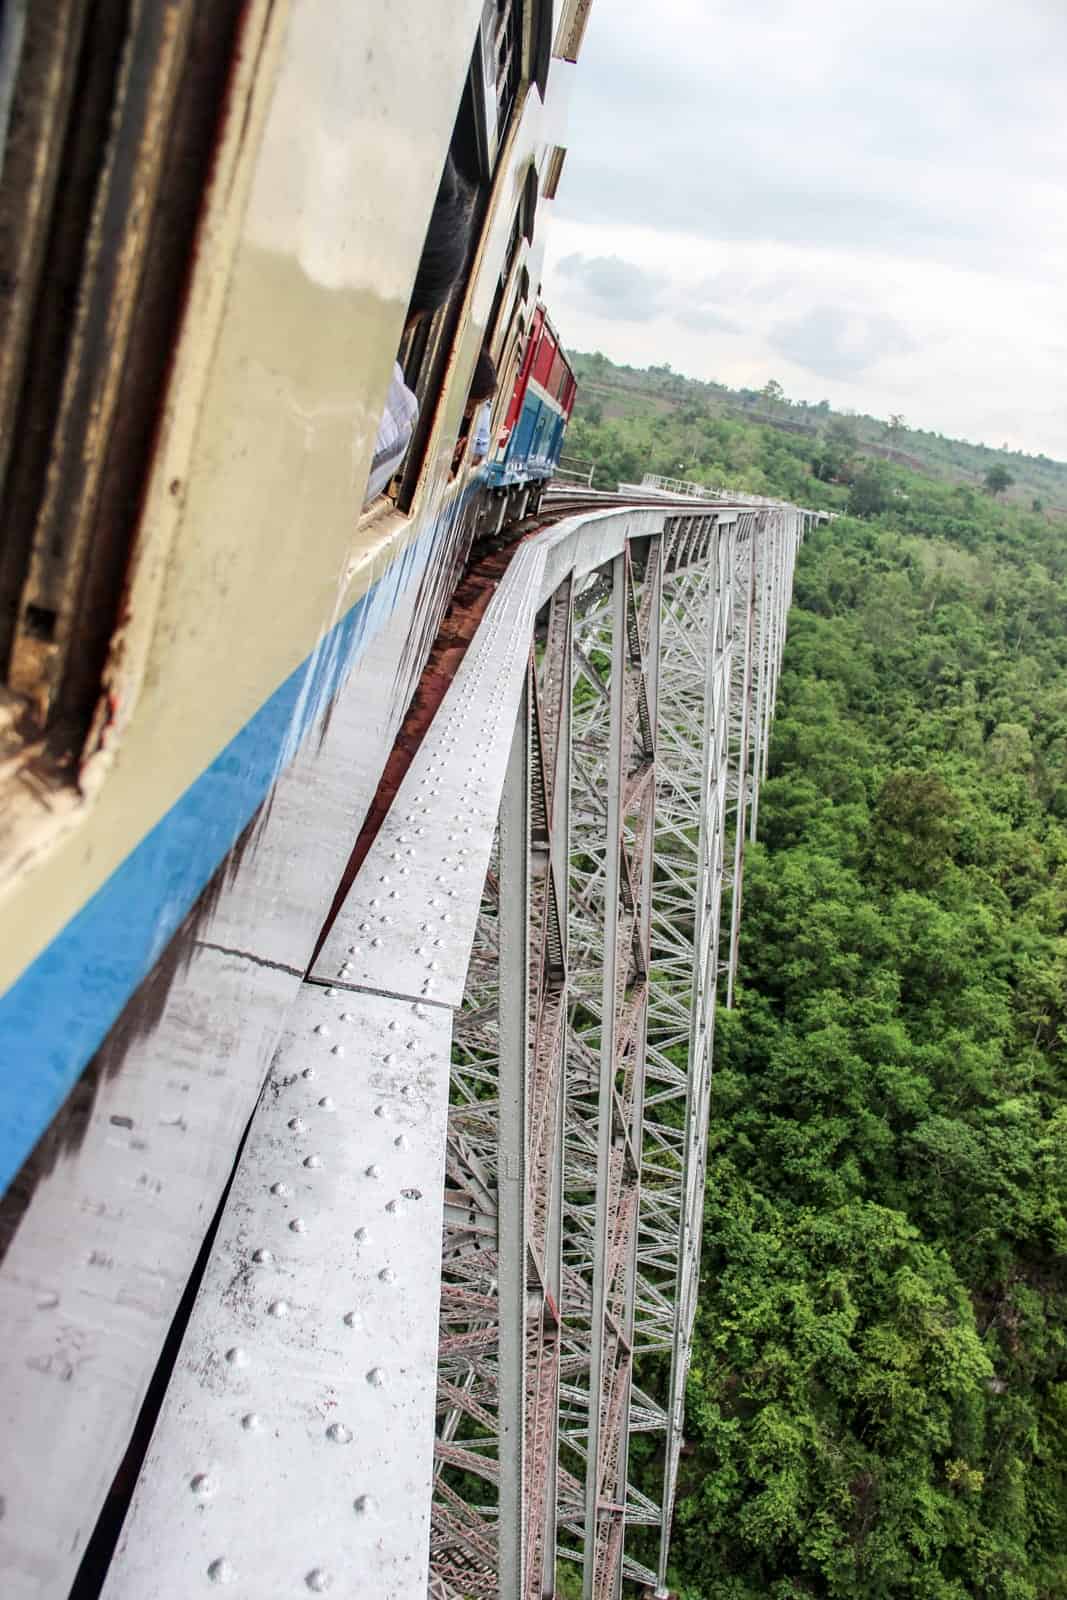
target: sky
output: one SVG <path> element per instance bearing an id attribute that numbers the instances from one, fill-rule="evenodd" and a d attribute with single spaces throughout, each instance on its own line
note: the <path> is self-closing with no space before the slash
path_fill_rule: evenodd
<path id="1" fill-rule="evenodd" d="M 574 82 L 566 162 L 546 251 L 545 298 L 566 344 L 639 366 L 666 362 L 688 376 L 754 388 L 776 378 L 790 397 L 855 409 L 969 440 L 1067 459 L 1067 0 L 655 0 L 595 0 Z"/>

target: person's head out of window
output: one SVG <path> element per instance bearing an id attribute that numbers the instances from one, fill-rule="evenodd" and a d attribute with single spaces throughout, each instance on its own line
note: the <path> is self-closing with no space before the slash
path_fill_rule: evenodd
<path id="1" fill-rule="evenodd" d="M 477 358 L 468 395 L 468 406 L 472 407 L 492 399 L 497 392 L 498 382 L 495 364 L 488 352 L 483 349 Z"/>
<path id="2" fill-rule="evenodd" d="M 473 204 L 473 196 L 449 156 L 441 179 L 405 319 L 405 333 L 422 320 L 433 315 L 444 306 L 461 277 L 469 251 Z M 395 362 L 385 408 L 378 430 L 369 478 L 364 498 L 364 507 L 382 493 L 399 469 L 408 450 L 418 416 L 418 401 L 406 384 L 402 368 Z"/>

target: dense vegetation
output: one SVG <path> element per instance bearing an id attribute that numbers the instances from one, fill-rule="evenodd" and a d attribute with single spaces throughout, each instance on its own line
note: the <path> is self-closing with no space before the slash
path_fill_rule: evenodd
<path id="1" fill-rule="evenodd" d="M 747 858 L 740 1003 L 719 1019 L 703 1272 L 674 1548 L 674 1584 L 688 1600 L 791 1600 L 795 1597 L 1050 1600 L 1067 1594 L 1067 524 L 998 502 L 993 495 L 889 467 L 878 469 L 876 508 L 814 533 L 801 554 L 759 843 Z M 813 476 L 812 441 L 701 415 L 669 424 L 709 438 L 711 476 L 746 456 L 745 481 L 799 500 L 849 499 L 859 474 L 844 468 L 836 485 Z M 585 454 L 612 451 L 619 424 L 585 422 Z M 656 415 L 632 419 L 655 438 Z"/>
<path id="2" fill-rule="evenodd" d="M 860 413 L 835 413 L 824 400 L 814 405 L 789 400 L 772 379 L 760 390 L 738 390 L 685 378 L 667 366 L 638 369 L 617 366 L 599 353 L 570 353 L 579 381 L 578 412 L 567 436 L 567 453 L 596 461 L 599 483 L 609 484 L 649 471 L 712 483 L 723 482 L 754 492 L 793 493 L 814 459 L 823 458 L 822 478 L 833 479 L 833 466 L 850 455 L 891 461 L 948 481 L 983 488 L 994 472 L 1011 502 L 1021 507 L 1067 512 L 1067 464 L 1047 457 L 968 443 L 909 426 L 901 415 L 883 421 Z M 800 477 L 791 463 L 800 463 Z"/>

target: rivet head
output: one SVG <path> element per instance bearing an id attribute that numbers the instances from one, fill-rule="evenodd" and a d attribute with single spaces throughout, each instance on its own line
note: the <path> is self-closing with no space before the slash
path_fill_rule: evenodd
<path id="1" fill-rule="evenodd" d="M 251 1412 L 242 1416 L 241 1421 L 241 1426 L 245 1431 L 254 1432 L 259 1431 L 262 1425 L 261 1418 L 257 1413 Z"/>
<path id="2" fill-rule="evenodd" d="M 372 1162 L 365 1170 L 365 1174 L 368 1178 L 377 1179 L 381 1177 L 381 1167 L 377 1164 Z"/>
<path id="3" fill-rule="evenodd" d="M 276 1318 L 282 1319 L 288 1317 L 290 1310 L 289 1302 L 284 1299 L 278 1299 L 271 1302 L 268 1308 L 269 1314 Z"/>
<path id="4" fill-rule="evenodd" d="M 319 1036 L 328 1037 L 330 1033 L 329 1027 L 325 1023 L 320 1023 L 315 1026 L 314 1032 Z"/>
<path id="5" fill-rule="evenodd" d="M 381 937 L 376 935 L 370 940 L 371 947 L 376 949 L 382 947 L 382 941 Z"/>
<path id="6" fill-rule="evenodd" d="M 225 1359 L 232 1367 L 244 1367 L 248 1365 L 249 1361 L 249 1357 L 246 1351 L 240 1347 L 232 1347 L 226 1351 Z"/>
<path id="7" fill-rule="evenodd" d="M 224 1558 L 217 1558 L 210 1563 L 207 1569 L 207 1574 L 211 1582 L 218 1584 L 230 1584 L 236 1579 L 236 1570 L 229 1561 Z"/>
<path id="8" fill-rule="evenodd" d="M 289 1223 L 289 1230 L 297 1234 L 304 1234 L 307 1230 L 307 1226 L 306 1222 L 303 1218 L 295 1217 Z"/>
<path id="9" fill-rule="evenodd" d="M 400 1134 L 394 1139 L 394 1146 L 399 1150 L 407 1150 L 409 1147 L 409 1141 L 406 1135 Z"/>
<path id="10" fill-rule="evenodd" d="M 370 1237 L 369 1231 L 364 1225 L 356 1229 L 353 1236 L 357 1243 L 364 1244 L 368 1242 Z"/>
<path id="11" fill-rule="evenodd" d="M 345 1054 L 345 1047 L 340 1044 L 335 1044 L 331 1049 L 331 1053 L 334 1057 L 343 1058 Z"/>
<path id="12" fill-rule="evenodd" d="M 317 1169 L 322 1167 L 322 1159 L 320 1155 L 313 1154 L 306 1157 L 303 1162 L 304 1168 Z"/>
<path id="13" fill-rule="evenodd" d="M 269 1264 L 273 1262 L 274 1258 L 273 1253 L 268 1249 L 260 1248 L 253 1251 L 252 1260 L 257 1264 Z"/>
<path id="14" fill-rule="evenodd" d="M 386 1382 L 386 1375 L 383 1369 L 379 1367 L 374 1367 L 367 1372 L 366 1377 L 367 1382 L 373 1387 L 383 1387 Z"/>
<path id="15" fill-rule="evenodd" d="M 194 1494 L 203 1497 L 210 1497 L 215 1491 L 217 1486 L 214 1479 L 208 1473 L 198 1473 L 190 1480 L 190 1488 Z"/>
<path id="16" fill-rule="evenodd" d="M 306 1131 L 306 1123 L 299 1117 L 294 1117 L 289 1119 L 288 1126 L 290 1130 L 296 1133 L 301 1133 Z"/>
<path id="17" fill-rule="evenodd" d="M 375 1116 L 383 1120 L 391 1120 L 392 1114 L 391 1108 L 387 1104 L 383 1103 L 375 1108 Z"/>
<path id="18" fill-rule="evenodd" d="M 354 1509 L 359 1515 L 365 1515 L 372 1514 L 376 1508 L 376 1503 L 372 1496 L 368 1494 L 361 1494 L 353 1501 Z"/>
<path id="19" fill-rule="evenodd" d="M 273 1184 L 270 1189 L 271 1194 L 280 1197 L 287 1197 L 291 1192 L 289 1185 L 280 1181 Z"/>
<path id="20" fill-rule="evenodd" d="M 356 1020 L 353 1013 L 349 1012 L 345 1012 L 341 1014 L 340 1020 L 345 1023 L 350 1023 Z"/>
<path id="21" fill-rule="evenodd" d="M 336 1422 L 329 1425 L 326 1430 L 326 1437 L 332 1442 L 340 1444 L 346 1444 L 352 1441 L 352 1432 L 347 1426 L 340 1422 Z"/>
<path id="22" fill-rule="evenodd" d="M 344 1325 L 351 1329 L 358 1330 L 363 1326 L 363 1318 L 361 1313 L 356 1310 L 351 1310 L 343 1316 Z"/>
<path id="23" fill-rule="evenodd" d="M 335 1109 L 335 1103 L 332 1097 L 328 1096 L 321 1097 L 318 1101 L 318 1105 L 322 1110 L 331 1111 Z"/>
<path id="24" fill-rule="evenodd" d="M 315 1568 L 308 1572 L 305 1580 L 307 1588 L 314 1592 L 326 1592 L 332 1585 L 332 1577 L 325 1569 Z"/>
<path id="25" fill-rule="evenodd" d="M 314 1067 L 309 1067 L 304 1069 L 301 1075 L 304 1080 L 309 1081 L 313 1081 L 317 1075 Z"/>
<path id="26" fill-rule="evenodd" d="M 383 1283 L 390 1284 L 396 1281 L 396 1273 L 391 1267 L 385 1267 L 378 1274 L 379 1278 Z"/>
<path id="27" fill-rule="evenodd" d="M 393 1215 L 402 1215 L 404 1212 L 404 1208 L 401 1202 L 395 1199 L 388 1202 L 385 1209 L 389 1213 Z"/>

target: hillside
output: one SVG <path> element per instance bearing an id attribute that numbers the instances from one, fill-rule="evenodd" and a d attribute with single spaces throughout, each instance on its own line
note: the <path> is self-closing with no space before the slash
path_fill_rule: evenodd
<path id="1" fill-rule="evenodd" d="M 718 1021 L 701 1297 L 687 1400 L 687 1438 L 676 1517 L 672 1587 L 687 1600 L 1066 1600 L 1067 1586 L 1067 524 L 953 478 L 951 441 L 926 472 L 865 458 L 829 421 L 818 439 L 728 414 L 740 404 L 664 373 L 661 383 L 614 369 L 584 393 L 568 449 L 597 460 L 603 480 L 660 470 L 856 511 L 811 534 L 801 551 L 758 843 L 748 854 L 738 1007 Z M 660 1468 L 654 1437 L 636 1438 L 631 1469 L 654 1488 Z M 1042 484 L 1067 470 L 1049 462 Z"/>
<path id="2" fill-rule="evenodd" d="M 637 463 L 658 462 L 641 468 L 713 483 L 717 472 L 729 473 L 733 486 L 762 493 L 781 476 L 782 457 L 788 455 L 802 466 L 846 443 L 854 455 L 912 468 L 949 484 L 981 488 L 990 469 L 1003 468 L 1014 481 L 1004 497 L 1009 503 L 1029 510 L 1037 499 L 1048 514 L 1067 516 L 1067 462 L 975 445 L 907 426 L 899 417 L 886 423 L 872 416 L 834 412 L 825 401 L 813 406 L 763 392 L 741 390 L 685 378 L 665 366 L 640 369 L 615 365 L 600 353 L 570 353 L 579 381 L 576 421 L 568 435 L 567 453 L 579 457 L 594 456 L 601 470 L 596 481 L 606 485 L 618 460 L 632 463 L 619 477 L 632 477 Z M 828 498 L 808 495 L 809 503 L 828 503 Z M 803 482 L 794 472 L 789 482 Z M 599 431 L 587 435 L 586 425 Z"/>

